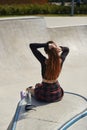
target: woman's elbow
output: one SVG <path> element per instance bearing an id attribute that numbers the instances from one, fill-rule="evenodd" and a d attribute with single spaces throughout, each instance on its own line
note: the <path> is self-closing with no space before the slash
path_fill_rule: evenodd
<path id="1" fill-rule="evenodd" d="M 29 49 L 30 47 L 32 50 L 33 44 L 31 42 L 29 45 Z"/>
<path id="2" fill-rule="evenodd" d="M 67 52 L 69 53 L 70 50 L 67 46 Z"/>

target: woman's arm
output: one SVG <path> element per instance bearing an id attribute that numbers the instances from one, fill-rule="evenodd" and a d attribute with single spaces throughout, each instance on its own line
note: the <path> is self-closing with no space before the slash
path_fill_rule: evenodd
<path id="1" fill-rule="evenodd" d="M 69 48 L 68 47 L 64 47 L 60 46 L 62 50 L 61 56 L 60 56 L 62 60 L 62 65 L 63 63 L 65 60 L 65 59 L 69 52 Z"/>
<path id="2" fill-rule="evenodd" d="M 28 46 L 30 46 L 30 48 L 32 51 L 34 55 L 41 63 L 45 60 L 45 55 L 44 57 L 38 49 L 41 48 L 47 47 L 49 46 L 45 43 L 32 43 Z"/>
<path id="3" fill-rule="evenodd" d="M 57 48 L 58 53 L 61 53 L 60 57 L 61 57 L 63 63 L 65 59 L 69 52 L 69 48 L 67 47 L 57 46 L 59 45 L 54 44 L 50 44 L 48 45 L 49 49 L 55 48 L 56 50 Z"/>

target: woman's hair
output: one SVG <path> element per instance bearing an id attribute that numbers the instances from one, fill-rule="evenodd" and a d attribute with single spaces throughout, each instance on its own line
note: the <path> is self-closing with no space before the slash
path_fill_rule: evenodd
<path id="1" fill-rule="evenodd" d="M 57 48 L 53 48 L 49 49 L 49 47 L 45 48 L 44 47 L 45 52 L 49 55 L 49 59 L 47 61 L 45 75 L 45 79 L 50 80 L 55 80 L 59 75 L 61 69 L 60 65 L 61 67 L 60 62 L 60 58 L 59 57 Z M 50 41 L 46 43 L 49 45 L 50 44 L 55 44 L 56 47 L 56 44 L 52 41 Z"/>

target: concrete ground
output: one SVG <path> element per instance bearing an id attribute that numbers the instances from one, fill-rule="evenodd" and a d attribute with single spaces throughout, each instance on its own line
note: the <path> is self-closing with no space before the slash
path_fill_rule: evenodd
<path id="1" fill-rule="evenodd" d="M 77 16 L 79 17 L 75 17 L 71 16 L 73 17 L 45 17 L 46 26 L 49 27 L 59 27 L 72 26 L 86 25 L 87 25 L 87 17 L 81 17 Z"/>
<path id="2" fill-rule="evenodd" d="M 49 17 L 41 18 L 43 17 L 38 18 L 32 17 L 25 17 L 23 18 L 13 18 L 8 19 L 8 18 L 0 20 L 0 62 L 0 98 L 1 102 L 0 103 L 0 109 L 1 121 L 0 129 L 5 130 L 10 123 L 14 115 L 17 105 L 17 104 L 20 99 L 20 91 L 31 85 L 35 85 L 36 82 L 41 82 L 40 69 L 40 65 L 34 57 L 31 52 L 29 48 L 29 43 L 34 42 L 45 42 L 49 40 L 53 40 L 59 44 L 59 45 L 66 46 L 70 47 L 70 52 L 64 64 L 63 69 L 59 78 L 59 81 L 64 90 L 67 91 L 78 94 L 77 96 L 70 94 L 65 93 L 65 95 L 62 101 L 58 103 L 48 104 L 40 104 L 36 106 L 36 111 L 30 111 L 27 113 L 24 112 L 23 105 L 21 109 L 16 129 L 18 130 L 20 129 L 24 129 L 28 130 L 29 128 L 33 130 L 38 130 L 36 129 L 45 130 L 51 130 L 60 128 L 63 124 L 69 120 L 74 116 L 80 113 L 87 108 L 87 103 L 81 95 L 87 99 L 87 87 L 86 89 L 87 81 L 86 79 L 87 75 L 87 50 L 86 52 L 87 44 L 86 46 L 87 40 L 87 17 Z M 74 130 L 78 130 L 82 129 L 86 130 L 87 126 L 86 119 L 87 121 L 87 117 L 86 117 L 76 123 L 69 129 Z M 35 103 L 37 101 L 32 101 Z"/>

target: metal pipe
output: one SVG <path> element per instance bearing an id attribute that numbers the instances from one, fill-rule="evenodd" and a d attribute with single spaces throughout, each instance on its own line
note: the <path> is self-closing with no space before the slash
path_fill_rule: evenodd
<path id="1" fill-rule="evenodd" d="M 72 0 L 71 5 L 71 16 L 75 15 L 74 14 L 74 0 Z"/>

